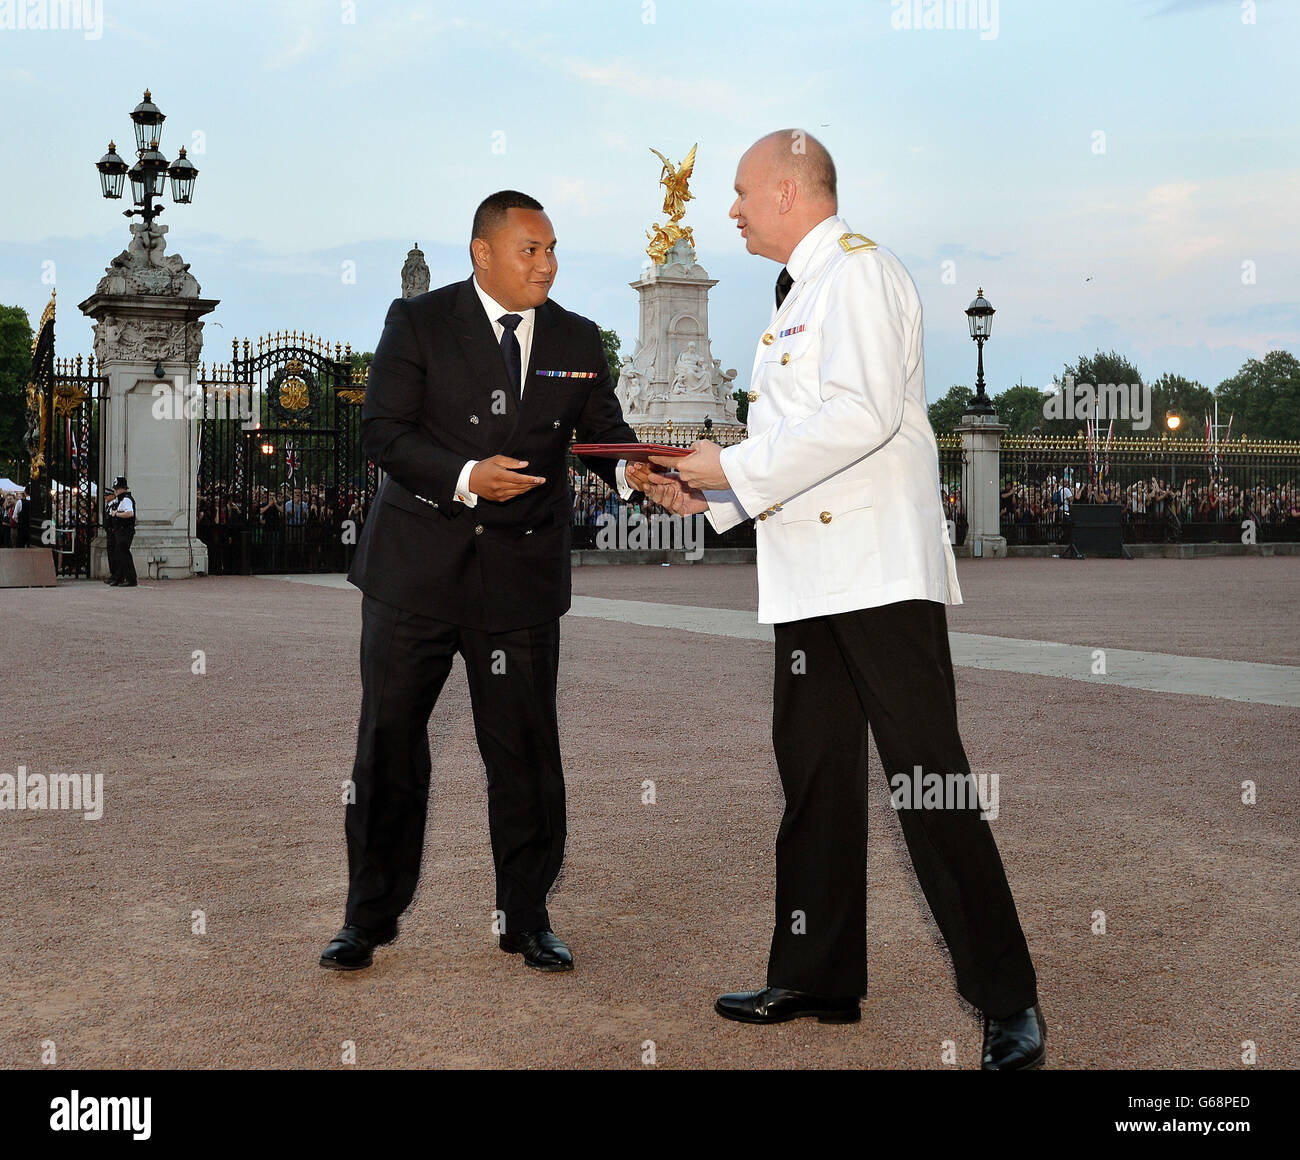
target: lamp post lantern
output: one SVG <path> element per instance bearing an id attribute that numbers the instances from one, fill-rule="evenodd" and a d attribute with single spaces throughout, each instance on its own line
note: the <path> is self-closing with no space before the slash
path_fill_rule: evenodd
<path id="1" fill-rule="evenodd" d="M 995 311 L 990 302 L 984 298 L 982 287 L 979 287 L 977 296 L 966 310 L 971 338 L 978 343 L 978 359 L 976 393 L 966 410 L 965 414 L 993 415 L 996 411 L 986 394 L 982 353 L 984 342 L 991 336 L 992 318 Z"/>
<path id="2" fill-rule="evenodd" d="M 170 164 L 159 148 L 164 115 L 152 100 L 150 91 L 145 89 L 143 101 L 131 112 L 137 148 L 137 163 L 128 169 L 126 163 L 117 153 L 115 143 L 110 140 L 108 152 L 96 163 L 105 199 L 116 199 L 122 196 L 125 177 L 129 177 L 134 208 L 123 212 L 128 217 L 139 214 L 147 230 L 153 221 L 163 210 L 164 206 L 154 204 L 154 199 L 163 197 L 167 178 L 171 178 L 173 200 L 178 204 L 191 204 L 197 169 L 186 156 L 186 151 L 182 146 L 177 160 Z"/>

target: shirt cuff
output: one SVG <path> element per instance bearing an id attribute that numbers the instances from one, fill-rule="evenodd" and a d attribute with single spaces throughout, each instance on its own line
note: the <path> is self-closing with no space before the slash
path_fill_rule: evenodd
<path id="1" fill-rule="evenodd" d="M 719 491 L 705 490 L 703 494 L 710 507 L 705 514 L 714 529 L 719 534 L 751 518 L 733 491 L 727 490 Z"/>
<path id="2" fill-rule="evenodd" d="M 626 479 L 627 460 L 619 460 L 616 465 L 615 473 L 617 489 L 621 499 L 625 501 L 630 500 L 636 489 L 629 485 Z"/>
<path id="3" fill-rule="evenodd" d="M 472 470 L 479 461 L 475 460 L 468 460 L 464 466 L 457 480 L 456 489 L 454 497 L 456 501 L 460 502 L 471 508 L 475 507 L 479 497 L 470 491 L 469 481 Z"/>

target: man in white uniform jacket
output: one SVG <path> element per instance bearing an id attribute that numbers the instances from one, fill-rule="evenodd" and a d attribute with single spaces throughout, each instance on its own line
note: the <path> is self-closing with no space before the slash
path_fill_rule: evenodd
<path id="1" fill-rule="evenodd" d="M 679 474 L 668 479 L 634 468 L 630 482 L 676 513 L 706 512 L 716 531 L 756 519 L 760 622 L 775 624 L 774 745 L 787 802 L 777 841 L 776 915 L 766 989 L 722 995 L 717 1013 L 747 1023 L 773 1023 L 808 1015 L 826 1022 L 857 1021 L 866 985 L 867 728 L 872 727 L 917 876 L 952 955 L 958 990 L 985 1014 L 984 1069 L 1040 1067 L 1045 1055 L 1045 1027 L 1038 1006 L 1035 972 L 991 831 L 981 812 L 960 738 L 944 605 L 962 602 L 938 488 L 938 456 L 925 398 L 921 304 L 901 261 L 838 217 L 833 162 L 819 141 L 792 129 L 765 136 L 740 159 L 731 214 L 751 252 L 783 263 L 772 319 L 757 341 L 745 441 L 725 449 L 701 440 L 688 458 L 659 461 Z M 943 785 L 964 789 L 941 800 L 921 794 L 937 772 Z"/>

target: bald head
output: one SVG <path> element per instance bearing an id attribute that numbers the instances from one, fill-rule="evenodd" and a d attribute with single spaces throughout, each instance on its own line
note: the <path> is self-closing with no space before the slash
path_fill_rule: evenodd
<path id="1" fill-rule="evenodd" d="M 835 166 L 829 153 L 822 143 L 806 131 L 798 129 L 787 129 L 773 132 L 759 139 L 748 152 L 762 159 L 776 178 L 794 180 L 805 197 L 827 203 L 831 212 L 835 211 L 837 203 Z"/>
<path id="2" fill-rule="evenodd" d="M 735 187 L 738 196 L 730 211 L 746 240 L 749 251 L 784 263 L 795 246 L 812 228 L 837 211 L 836 178 L 835 166 L 826 148 L 810 134 L 800 129 L 785 129 L 766 134 L 747 150 L 738 164 Z"/>

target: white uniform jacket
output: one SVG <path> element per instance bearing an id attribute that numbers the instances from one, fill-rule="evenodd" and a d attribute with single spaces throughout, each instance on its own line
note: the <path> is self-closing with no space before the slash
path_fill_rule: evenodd
<path id="1" fill-rule="evenodd" d="M 921 304 L 911 278 L 895 254 L 854 233 L 842 218 L 830 217 L 809 232 L 792 253 L 787 268 L 795 283 L 759 341 L 752 374 L 747 439 L 722 451 L 721 463 L 732 490 L 707 492 L 710 523 L 720 532 L 748 518 L 756 519 L 760 623 L 777 623 L 918 599 L 960 605 L 961 596 L 940 497 L 937 445 L 928 418 L 924 381 Z"/>

